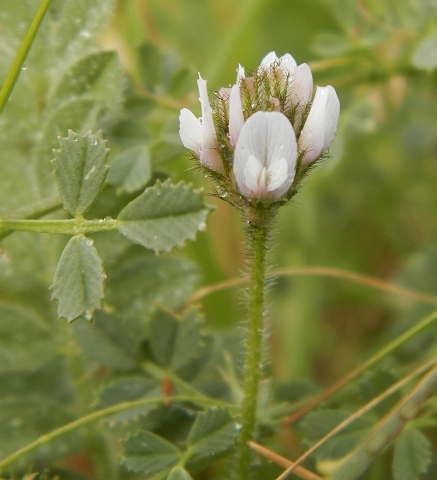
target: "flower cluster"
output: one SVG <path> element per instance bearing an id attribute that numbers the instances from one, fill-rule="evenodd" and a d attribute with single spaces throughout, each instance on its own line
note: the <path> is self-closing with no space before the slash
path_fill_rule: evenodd
<path id="1" fill-rule="evenodd" d="M 289 53 L 279 58 L 272 51 L 264 58 L 256 71 L 250 76 L 246 76 L 244 68 L 239 65 L 236 84 L 229 88 L 222 88 L 210 104 L 206 83 L 199 75 L 198 84 L 202 116 L 198 120 L 189 109 L 182 109 L 180 115 L 180 136 L 184 146 L 193 151 L 202 165 L 215 174 L 214 178 L 227 186 L 236 184 L 237 190 L 249 201 L 253 200 L 272 201 L 291 197 L 297 171 L 311 164 L 323 155 L 330 145 L 337 130 L 340 104 L 333 86 L 318 87 L 312 101 L 313 83 L 311 71 L 307 64 L 298 65 Z"/>

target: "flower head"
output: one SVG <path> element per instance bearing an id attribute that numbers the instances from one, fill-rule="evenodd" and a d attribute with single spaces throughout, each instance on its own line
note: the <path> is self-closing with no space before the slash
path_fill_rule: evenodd
<path id="1" fill-rule="evenodd" d="M 182 109 L 180 117 L 180 133 L 183 144 L 194 152 L 201 164 L 221 174 L 213 176 L 219 185 L 229 191 L 236 187 L 247 201 L 260 200 L 268 202 L 291 197 L 295 191 L 296 170 L 314 162 L 323 155 L 330 145 L 337 129 L 339 114 L 339 100 L 333 87 L 318 87 L 312 104 L 313 80 L 310 68 L 306 63 L 299 65 L 289 53 L 278 58 L 274 52 L 270 52 L 261 62 L 257 70 L 248 78 L 242 65 L 238 67 L 236 83 L 230 88 L 221 88 L 212 106 L 209 102 L 205 82 L 200 76 L 198 81 L 202 114 L 200 121 L 188 109 Z"/>

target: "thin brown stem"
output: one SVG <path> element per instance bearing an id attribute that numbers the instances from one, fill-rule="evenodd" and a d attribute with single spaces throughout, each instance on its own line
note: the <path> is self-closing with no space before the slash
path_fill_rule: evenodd
<path id="1" fill-rule="evenodd" d="M 293 466 L 293 462 L 286 458 L 252 441 L 247 442 L 253 450 L 264 457 L 268 460 L 281 466 L 287 468 Z M 323 478 L 310 471 L 301 466 L 297 466 L 294 473 L 305 480 L 323 480 Z"/>
<path id="2" fill-rule="evenodd" d="M 437 306 L 437 296 L 421 292 L 394 284 L 371 276 L 332 267 L 318 266 L 312 267 L 283 268 L 270 271 L 266 277 L 303 276 L 317 276 L 337 278 L 354 282 L 379 290 L 409 298 L 421 302 Z M 247 282 L 248 278 L 235 278 L 203 287 L 193 294 L 187 301 L 187 303 L 192 303 L 212 293 L 230 288 Z"/>

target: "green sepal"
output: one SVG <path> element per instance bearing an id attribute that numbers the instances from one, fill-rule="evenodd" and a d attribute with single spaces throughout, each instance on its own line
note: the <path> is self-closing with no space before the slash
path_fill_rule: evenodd
<path id="1" fill-rule="evenodd" d="M 105 162 L 109 152 L 106 140 L 103 140 L 101 131 L 95 134 L 89 132 L 82 136 L 70 130 L 66 138 L 59 138 L 60 148 L 54 151 L 55 157 L 52 161 L 54 168 L 55 179 L 65 208 L 73 215 L 82 215 L 94 202 L 98 197 L 109 167 Z"/>

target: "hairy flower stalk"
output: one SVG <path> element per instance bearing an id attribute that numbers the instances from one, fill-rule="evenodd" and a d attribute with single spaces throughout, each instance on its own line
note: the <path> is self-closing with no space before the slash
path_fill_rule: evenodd
<path id="1" fill-rule="evenodd" d="M 289 202 L 296 193 L 305 175 L 329 148 L 337 129 L 340 104 L 333 86 L 318 87 L 312 101 L 313 81 L 311 71 L 307 64 L 298 65 L 289 53 L 279 58 L 272 51 L 264 58 L 256 71 L 247 77 L 243 67 L 238 67 L 236 84 L 229 88 L 223 88 L 209 101 L 206 83 L 199 75 L 198 85 L 202 116 L 198 120 L 190 110 L 182 109 L 180 115 L 180 136 L 184 146 L 191 150 L 199 162 L 199 166 L 214 181 L 217 195 L 240 210 L 246 222 L 247 245 L 249 260 L 248 318 L 243 386 L 244 397 L 241 407 L 239 435 L 237 449 L 237 479 L 244 480 L 250 478 L 251 454 L 247 441 L 255 438 L 259 382 L 261 378 L 263 333 L 264 329 L 266 256 L 269 245 L 269 232 L 278 208 Z"/>

